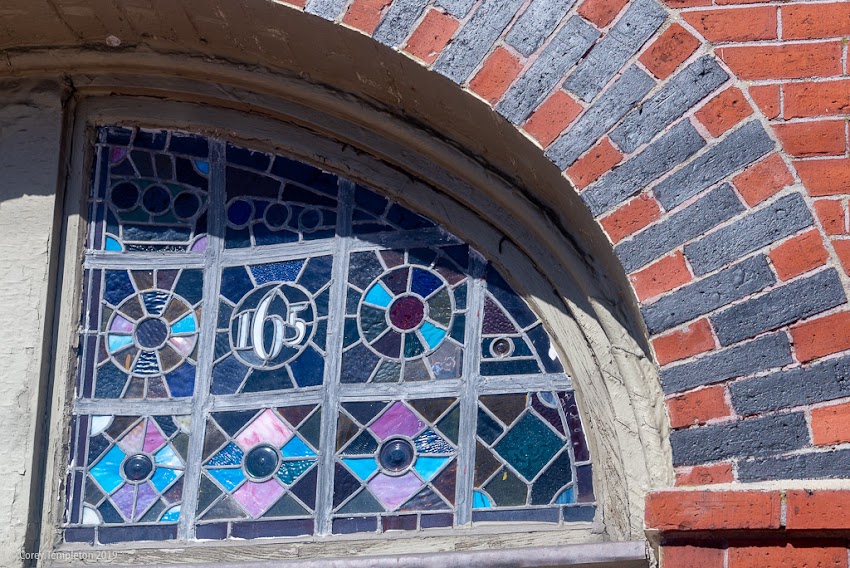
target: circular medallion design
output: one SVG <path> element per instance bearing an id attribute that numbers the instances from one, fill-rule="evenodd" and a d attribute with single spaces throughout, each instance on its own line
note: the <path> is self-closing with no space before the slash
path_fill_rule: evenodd
<path id="1" fill-rule="evenodd" d="M 245 455 L 244 462 L 244 467 L 247 474 L 254 480 L 261 480 L 269 477 L 277 471 L 280 464 L 280 454 L 277 449 L 267 444 L 263 444 L 253 448 Z"/>
<path id="2" fill-rule="evenodd" d="M 197 317 L 188 301 L 170 292 L 153 289 L 128 296 L 116 309 L 106 327 L 105 347 L 115 365 L 136 376 L 150 376 L 168 373 L 180 366 L 192 353 L 197 342 L 198 322 Z"/>
<path id="3" fill-rule="evenodd" d="M 499 358 L 504 358 L 510 356 L 514 350 L 514 345 L 512 340 L 508 338 L 503 337 L 495 339 L 491 344 L 490 349 L 492 356 Z"/>
<path id="4" fill-rule="evenodd" d="M 371 350 L 382 356 L 397 359 L 414 359 L 433 353 L 444 341 L 450 332 L 454 314 L 454 299 L 450 286 L 439 273 L 423 266 L 404 266 L 390 270 L 378 277 L 368 286 L 359 306 L 358 323 L 360 334 Z"/>
<path id="5" fill-rule="evenodd" d="M 139 483 L 147 479 L 153 471 L 154 467 L 153 461 L 148 455 L 139 453 L 128 457 L 124 462 L 122 466 L 122 470 L 125 477 L 130 483 Z"/>
<path id="6" fill-rule="evenodd" d="M 378 461 L 382 469 L 389 475 L 399 475 L 406 471 L 412 464 L 416 456 L 413 444 L 408 440 L 404 438 L 392 438 L 385 441 L 382 445 L 378 453 Z"/>
<path id="7" fill-rule="evenodd" d="M 233 313 L 230 326 L 231 347 L 237 358 L 250 367 L 266 370 L 279 368 L 298 356 L 306 347 L 315 329 L 316 308 L 308 292 L 300 286 L 292 283 L 270 283 L 254 289 L 242 298 Z"/>

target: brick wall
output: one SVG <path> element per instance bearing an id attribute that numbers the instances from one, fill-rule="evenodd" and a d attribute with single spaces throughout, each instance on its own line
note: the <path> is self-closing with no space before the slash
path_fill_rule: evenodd
<path id="1" fill-rule="evenodd" d="M 850 397 L 850 313 L 847 302 L 850 244 L 847 209 L 850 180 L 847 133 L 850 104 L 846 36 L 850 34 L 850 3 L 762 3 L 746 0 L 644 0 L 351 0 L 308 0 L 306 11 L 349 25 L 417 59 L 480 97 L 534 140 L 577 189 L 610 238 L 638 297 L 668 398 L 674 464 L 680 485 L 741 481 L 847 476 L 850 450 L 835 446 L 850 439 L 850 424 L 839 419 Z"/>

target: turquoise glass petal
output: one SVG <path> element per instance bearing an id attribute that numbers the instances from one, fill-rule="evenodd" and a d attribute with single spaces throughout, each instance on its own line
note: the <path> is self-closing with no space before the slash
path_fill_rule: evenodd
<path id="1" fill-rule="evenodd" d="M 196 331 L 196 324 L 194 315 L 191 313 L 189 313 L 171 326 L 171 330 L 173 334 L 187 333 L 191 333 Z"/>
<path id="2" fill-rule="evenodd" d="M 105 250 L 108 251 L 121 252 L 123 249 L 120 243 L 115 239 L 111 237 L 106 237 L 105 244 Z"/>
<path id="3" fill-rule="evenodd" d="M 167 468 L 161 467 L 156 469 L 155 473 L 151 479 L 151 483 L 155 486 L 158 492 L 162 492 L 173 483 L 176 479 L 180 477 L 181 472 Z"/>
<path id="4" fill-rule="evenodd" d="M 167 445 L 155 454 L 155 463 L 158 465 L 176 467 L 181 467 L 182 463 L 170 446 Z"/>
<path id="5" fill-rule="evenodd" d="M 224 448 L 214 455 L 207 463 L 208 466 L 220 466 L 239 465 L 242 463 L 244 456 L 244 452 L 235 443 L 231 442 Z"/>
<path id="6" fill-rule="evenodd" d="M 393 298 L 382 282 L 378 282 L 371 288 L 365 297 L 364 301 L 371 304 L 382 307 L 387 307 L 391 303 Z"/>
<path id="7" fill-rule="evenodd" d="M 114 446 L 94 467 L 90 468 L 90 473 L 101 487 L 106 493 L 111 493 L 117 489 L 124 483 L 124 479 L 120 476 L 120 467 L 126 455 L 118 446 Z"/>
<path id="8" fill-rule="evenodd" d="M 570 504 L 575 503 L 575 490 L 574 486 L 573 486 L 566 489 L 559 495 L 555 501 L 556 504 Z"/>
<path id="9" fill-rule="evenodd" d="M 284 458 L 305 457 L 315 457 L 316 453 L 307 446 L 298 436 L 294 436 L 281 450 Z"/>
<path id="10" fill-rule="evenodd" d="M 451 458 L 431 457 L 419 456 L 414 464 L 414 468 L 421 477 L 427 481 L 430 481 L 442 468 L 449 460 Z"/>
<path id="11" fill-rule="evenodd" d="M 117 335 L 109 334 L 108 337 L 108 341 L 109 351 L 113 353 L 123 348 L 132 343 L 132 337 L 128 335 Z"/>
<path id="12" fill-rule="evenodd" d="M 377 469 L 377 465 L 374 458 L 347 458 L 342 460 L 362 481 L 366 481 Z"/>
<path id="13" fill-rule="evenodd" d="M 281 481 L 287 485 L 290 485 L 297 479 L 315 463 L 315 460 L 300 460 L 296 461 L 284 461 L 281 466 L 276 475 Z"/>
<path id="14" fill-rule="evenodd" d="M 420 333 L 421 333 L 431 349 L 433 349 L 439 345 L 446 335 L 446 331 L 435 326 L 429 322 L 424 322 L 420 329 Z"/>
<path id="15" fill-rule="evenodd" d="M 209 162 L 205 161 L 196 160 L 195 163 L 196 166 L 199 171 L 204 174 L 209 174 L 210 170 L 210 166 Z"/>
<path id="16" fill-rule="evenodd" d="M 245 475 L 241 468 L 227 468 L 225 469 L 208 469 L 207 473 L 215 479 L 224 487 L 229 491 L 233 491 L 237 487 L 245 480 Z"/>
<path id="17" fill-rule="evenodd" d="M 491 508 L 492 506 L 489 498 L 484 494 L 478 491 L 474 491 L 473 504 L 473 508 L 479 509 L 482 508 Z"/>
<path id="18" fill-rule="evenodd" d="M 160 522 L 165 523 L 169 523 L 176 522 L 179 520 L 181 505 L 175 505 L 166 511 L 160 518 Z"/>

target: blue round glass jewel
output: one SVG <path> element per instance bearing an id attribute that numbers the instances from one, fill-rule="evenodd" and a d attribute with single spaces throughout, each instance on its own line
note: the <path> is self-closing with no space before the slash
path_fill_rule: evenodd
<path id="1" fill-rule="evenodd" d="M 405 471 L 413 462 L 415 458 L 415 451 L 413 445 L 409 440 L 402 438 L 395 438 L 384 442 L 379 452 L 378 459 L 379 463 L 384 470 L 390 473 L 399 473 Z"/>
<path id="2" fill-rule="evenodd" d="M 142 201 L 144 206 L 147 211 L 153 214 L 161 214 L 167 211 L 171 206 L 171 193 L 163 187 L 154 185 L 147 188 L 143 195 Z"/>
<path id="3" fill-rule="evenodd" d="M 111 189 L 111 200 L 115 207 L 121 210 L 131 210 L 137 206 L 139 195 L 139 190 L 135 185 L 129 182 L 122 182 Z"/>
<path id="4" fill-rule="evenodd" d="M 136 340 L 140 346 L 146 349 L 155 349 L 160 347 L 164 344 L 168 337 L 168 328 L 164 321 L 159 318 L 148 318 L 140 322 L 135 329 L 135 336 Z"/>
<path id="5" fill-rule="evenodd" d="M 280 455 L 277 449 L 270 445 L 265 444 L 254 447 L 246 454 L 244 463 L 246 471 L 250 477 L 257 479 L 267 478 L 277 471 L 280 461 Z"/>
<path id="6" fill-rule="evenodd" d="M 140 482 L 148 478 L 151 474 L 154 468 L 153 460 L 145 454 L 137 454 L 129 457 L 124 461 L 123 468 L 124 475 L 127 480 L 133 482 Z"/>

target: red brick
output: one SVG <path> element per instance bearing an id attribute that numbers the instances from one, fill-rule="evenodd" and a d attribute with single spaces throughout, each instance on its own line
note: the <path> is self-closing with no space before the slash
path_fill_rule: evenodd
<path id="1" fill-rule="evenodd" d="M 823 356 L 850 349 L 850 312 L 840 312 L 793 326 L 790 330 L 797 358 L 804 363 Z"/>
<path id="2" fill-rule="evenodd" d="M 682 26 L 676 23 L 666 30 L 639 59 L 643 65 L 659 79 L 665 79 L 699 47 L 700 41 Z"/>
<path id="3" fill-rule="evenodd" d="M 645 523 L 648 528 L 665 531 L 680 530 L 755 529 L 779 529 L 781 502 L 779 491 L 701 491 L 667 490 L 650 493 L 646 501 Z"/>
<path id="4" fill-rule="evenodd" d="M 783 243 L 771 251 L 769 255 L 778 274 L 782 280 L 787 280 L 823 265 L 828 260 L 828 254 L 820 234 L 817 230 L 812 230 L 793 238 Z"/>
<path id="5" fill-rule="evenodd" d="M 768 119 L 774 119 L 778 117 L 781 111 L 780 92 L 780 87 L 777 83 L 772 85 L 767 85 L 753 86 L 749 87 L 749 92 L 751 96 L 756 104 Z"/>
<path id="6" fill-rule="evenodd" d="M 815 121 L 796 123 L 775 124 L 774 128 L 786 152 L 797 157 L 830 156 L 836 156 L 845 154 L 846 142 L 845 130 L 846 122 L 838 120 Z"/>
<path id="7" fill-rule="evenodd" d="M 617 15 L 623 8 L 627 4 L 628 0 L 587 0 L 577 9 L 580 15 L 600 28 L 603 28 L 610 24 Z"/>
<path id="8" fill-rule="evenodd" d="M 824 196 L 850 193 L 850 158 L 836 159 L 795 161 L 794 165 L 798 173 L 810 195 L 815 196 Z"/>
<path id="9" fill-rule="evenodd" d="M 595 181 L 605 173 L 615 166 L 622 159 L 623 155 L 613 146 L 608 138 L 604 138 L 591 149 L 588 153 L 578 160 L 566 170 L 566 174 L 578 189 L 583 189 Z"/>
<path id="10" fill-rule="evenodd" d="M 383 10 L 392 3 L 392 0 L 354 0 L 348 9 L 342 22 L 367 34 L 371 35 L 375 30 L 379 24 L 382 16 Z"/>
<path id="11" fill-rule="evenodd" d="M 677 251 L 673 255 L 665 257 L 657 261 L 643 269 L 631 274 L 629 278 L 638 298 L 641 302 L 692 281 L 692 276 L 687 266 L 684 256 L 681 251 Z"/>
<path id="12" fill-rule="evenodd" d="M 821 199 L 814 202 L 814 207 L 818 217 L 823 225 L 825 232 L 829 235 L 842 235 L 847 233 L 846 228 L 844 208 L 841 201 Z"/>
<path id="13" fill-rule="evenodd" d="M 480 70 L 470 82 L 470 89 L 493 105 L 502 97 L 519 73 L 521 66 L 518 58 L 502 47 L 498 47 L 487 59 Z"/>
<path id="14" fill-rule="evenodd" d="M 721 48 L 717 51 L 721 59 L 728 64 L 740 79 L 748 80 L 794 78 L 801 78 L 836 75 L 841 73 L 842 45 L 840 41 L 817 43 L 787 43 L 780 45 L 759 45 Z"/>
<path id="15" fill-rule="evenodd" d="M 648 194 L 643 194 L 625 203 L 625 204 L 599 221 L 611 240 L 615 244 L 624 238 L 635 233 L 661 217 L 661 209 L 657 201 Z"/>
<path id="16" fill-rule="evenodd" d="M 850 36 L 850 5 L 846 2 L 806 4 L 801 3 L 782 6 L 782 35 L 784 39 L 802 39 Z"/>
<path id="17" fill-rule="evenodd" d="M 832 242 L 834 249 L 845 272 L 850 276 L 850 240 L 833 240 Z"/>
<path id="18" fill-rule="evenodd" d="M 756 205 L 794 182 L 793 177 L 785 163 L 778 154 L 773 154 L 767 158 L 751 166 L 732 180 L 750 207 Z"/>
<path id="19" fill-rule="evenodd" d="M 307 0 L 283 0 L 285 3 L 299 8 L 303 8 L 306 6 Z"/>
<path id="20" fill-rule="evenodd" d="M 723 483 L 729 483 L 734 481 L 734 477 L 731 463 L 723 463 L 708 465 L 701 465 L 688 468 L 679 468 L 676 472 L 676 486 L 688 486 L 707 485 Z"/>
<path id="21" fill-rule="evenodd" d="M 716 138 L 753 113 L 752 107 L 738 88 L 734 87 L 724 91 L 712 99 L 694 114 L 700 123 Z"/>
<path id="22" fill-rule="evenodd" d="M 850 80 L 844 79 L 831 81 L 790 83 L 783 86 L 784 98 L 784 117 L 788 119 L 795 118 L 850 114 Z"/>
<path id="23" fill-rule="evenodd" d="M 667 5 L 671 8 L 676 9 L 695 7 L 708 6 L 712 4 L 711 0 L 664 0 Z"/>
<path id="24" fill-rule="evenodd" d="M 724 568 L 725 550 L 720 548 L 709 548 L 690 546 L 664 546 L 661 550 L 661 565 L 665 568 Z"/>
<path id="25" fill-rule="evenodd" d="M 725 388 L 720 385 L 716 385 L 669 398 L 667 402 L 668 413 L 670 418 L 670 424 L 672 428 L 681 428 L 705 423 L 710 420 L 717 418 L 727 417 L 731 415 L 731 411 L 725 399 Z"/>
<path id="26" fill-rule="evenodd" d="M 451 38 L 459 26 L 459 22 L 453 18 L 434 9 L 430 9 L 425 17 L 409 39 L 405 47 L 405 51 L 427 63 L 433 63 Z"/>
<path id="27" fill-rule="evenodd" d="M 524 125 L 524 129 L 537 140 L 544 148 L 550 145 L 582 111 L 582 107 L 569 95 L 562 90 L 558 90 L 540 105 Z"/>
<path id="28" fill-rule="evenodd" d="M 714 4 L 721 5 L 742 5 L 756 3 L 764 3 L 764 0 L 716 0 Z"/>
<path id="29" fill-rule="evenodd" d="M 846 403 L 814 409 L 811 412 L 811 421 L 813 436 L 813 443 L 816 445 L 830 445 L 850 442 L 850 403 Z"/>
<path id="30" fill-rule="evenodd" d="M 850 517 L 846 513 L 850 508 L 850 491 L 844 490 L 788 490 L 786 494 L 787 503 L 786 516 L 786 526 L 788 530 L 807 529 L 850 529 Z"/>
<path id="31" fill-rule="evenodd" d="M 766 545 L 760 546 L 730 547 L 728 551 L 728 568 L 847 568 L 847 549 L 838 546 L 825 548 L 821 545 L 803 546 L 795 546 L 790 544 L 783 546 L 779 545 L 775 546 Z"/>
<path id="32" fill-rule="evenodd" d="M 763 7 L 702 10 L 682 13 L 682 17 L 709 41 L 714 42 L 737 42 L 777 39 L 777 8 L 770 6 Z"/>
<path id="33" fill-rule="evenodd" d="M 663 366 L 671 362 L 679 360 L 712 350 L 716 345 L 710 324 L 707 319 L 701 319 L 691 324 L 683 330 L 678 330 L 656 338 L 652 340 L 658 364 Z"/>

